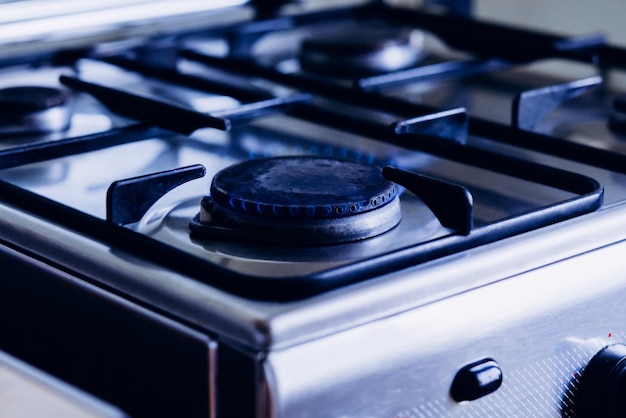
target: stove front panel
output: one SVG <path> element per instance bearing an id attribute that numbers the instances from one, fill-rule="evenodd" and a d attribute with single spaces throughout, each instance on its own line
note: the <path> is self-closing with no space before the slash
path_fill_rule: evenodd
<path id="1" fill-rule="evenodd" d="M 580 378 L 591 358 L 605 346 L 626 342 L 626 328 L 624 324 L 626 288 L 625 264 L 623 258 L 626 241 L 590 252 L 471 291 L 303 345 L 271 352 L 265 365 L 266 379 L 275 383 L 269 395 L 273 406 L 273 417 L 391 417 L 395 418 L 440 417 L 575 417 Z M 480 393 L 475 400 L 456 402 L 451 395 L 451 387 L 459 370 L 476 363 L 493 367 L 477 377 L 488 380 L 501 373 L 502 383 L 490 393 Z"/>

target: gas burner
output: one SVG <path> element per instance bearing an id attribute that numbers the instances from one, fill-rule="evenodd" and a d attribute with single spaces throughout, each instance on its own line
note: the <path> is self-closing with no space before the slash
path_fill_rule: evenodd
<path id="1" fill-rule="evenodd" d="M 71 112 L 69 106 L 69 95 L 66 91 L 51 87 L 29 86 L 18 86 L 0 89 L 0 136 L 19 135 L 32 135 L 45 134 L 67 130 L 70 126 Z"/>
<path id="2" fill-rule="evenodd" d="M 237 238 L 285 244 L 302 245 L 330 244 L 359 240 L 382 234 L 397 225 L 401 218 L 400 205 L 395 184 L 385 179 L 378 168 L 352 161 L 315 157 L 276 157 L 248 161 L 231 166 L 216 174 L 211 184 L 210 195 L 203 198 L 200 212 L 189 225 L 192 233 L 198 235 Z"/>
<path id="3" fill-rule="evenodd" d="M 418 40 L 424 37 L 421 32 L 412 32 L 386 27 L 351 25 L 324 32 L 311 35 L 302 42 L 299 57 L 301 67 L 307 71 L 324 75 L 333 75 L 339 77 L 356 77 L 377 74 L 405 69 L 414 65 L 422 58 L 423 49 Z"/>

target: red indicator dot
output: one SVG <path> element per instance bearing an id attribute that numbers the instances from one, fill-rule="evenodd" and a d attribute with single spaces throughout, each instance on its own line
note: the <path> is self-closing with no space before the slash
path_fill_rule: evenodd
<path id="1" fill-rule="evenodd" d="M 575 372 L 573 376 L 576 380 L 579 376 L 580 376 L 578 372 Z"/>
<path id="2" fill-rule="evenodd" d="M 608 336 L 610 339 L 612 337 L 612 333 L 609 333 Z"/>

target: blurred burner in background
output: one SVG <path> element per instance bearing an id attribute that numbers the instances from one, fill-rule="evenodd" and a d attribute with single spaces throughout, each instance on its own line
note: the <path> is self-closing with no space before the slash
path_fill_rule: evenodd
<path id="1" fill-rule="evenodd" d="M 71 114 L 69 93 L 64 90 L 50 87 L 30 86 L 18 86 L 0 89 L 0 136 L 15 136 L 47 134 L 66 130 L 70 127 Z"/>
<path id="2" fill-rule="evenodd" d="M 278 13 L 283 6 L 292 3 L 300 3 L 302 0 L 295 0 L 297 1 L 289 0 L 252 0 L 251 3 L 256 10 L 256 18 L 265 18 L 270 17 Z"/>
<path id="3" fill-rule="evenodd" d="M 415 65 L 424 57 L 423 42 L 423 32 L 414 30 L 410 31 L 383 26 L 351 24 L 339 27 L 333 30 L 310 35 L 302 42 L 299 57 L 300 63 L 303 70 L 314 73 L 342 78 L 352 78 L 402 70 Z"/>

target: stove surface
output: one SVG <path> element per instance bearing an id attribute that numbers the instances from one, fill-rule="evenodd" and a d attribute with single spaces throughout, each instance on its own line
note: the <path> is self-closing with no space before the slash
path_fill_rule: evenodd
<path id="1" fill-rule="evenodd" d="M 208 352 L 220 356 L 232 349 L 253 365 L 259 416 L 304 416 L 326 401 L 329 416 L 362 416 L 370 398 L 386 388 L 373 413 L 380 417 L 462 416 L 466 404 L 451 401 L 448 389 L 459 369 L 483 359 L 502 367 L 506 376 L 501 390 L 468 406 L 476 416 L 505 411 L 510 416 L 528 416 L 528 409 L 505 406 L 516 395 L 536 399 L 548 416 L 568 415 L 573 405 L 560 398 L 576 392 L 580 374 L 590 357 L 607 343 L 626 341 L 617 319 L 624 287 L 619 256 L 626 232 L 626 154 L 625 150 L 626 36 L 617 16 L 623 16 L 622 4 L 573 2 L 565 12 L 541 1 L 504 5 L 494 0 L 477 0 L 473 6 L 480 21 L 427 8 L 402 9 L 360 2 L 291 4 L 278 16 L 263 8 L 256 16 L 247 2 L 183 3 L 175 14 L 164 7 L 136 25 L 126 21 L 104 22 L 86 33 L 79 17 L 94 14 L 76 2 L 63 2 L 75 25 L 44 39 L 39 31 L 42 16 L 21 16 L 33 2 L 0 3 L 0 23 L 17 30 L 0 39 L 0 93 L 16 86 L 57 89 L 63 99 L 30 109 L 4 107 L 10 123 L 0 138 L 0 240 L 7 247 L 85 283 L 175 321 L 200 340 L 215 339 Z M 96 4 L 104 20 L 112 11 L 158 9 L 150 2 Z M 549 382 L 526 389 L 527 373 L 543 366 L 553 371 Z M 353 44 L 355 24 L 379 35 L 394 27 L 394 35 L 380 43 L 364 37 Z M 220 177 L 242 165 L 254 165 L 258 170 L 238 173 L 234 185 Z M 309 201 L 321 189 L 327 197 L 342 189 L 340 200 Z M 379 187 L 356 197 L 351 192 L 361 182 Z M 608 40 L 585 34 L 608 28 Z M 314 161 L 303 175 L 295 162 Z M 16 134 L 12 127 L 19 118 L 28 126 Z M 70 114 L 65 123 L 53 123 L 58 112 Z M 59 8 L 49 22 L 56 25 L 64 17 Z M 355 63 L 369 67 L 358 75 L 350 71 Z M 344 37 L 339 45 L 328 41 L 328 33 Z M 599 314 L 583 318 L 576 305 Z M 276 161 L 291 163 L 274 171 Z M 616 312 L 605 316 L 604 303 Z M 367 176 L 352 175 L 367 168 Z"/>
<path id="2" fill-rule="evenodd" d="M 607 108 L 623 88 L 621 70 L 599 74 L 594 65 L 565 57 L 540 59 L 530 63 L 512 63 L 504 59 L 476 60 L 471 53 L 443 43 L 436 29 L 412 29 L 411 41 L 423 57 L 417 71 L 454 64 L 449 75 L 434 78 L 399 69 L 400 78 L 389 81 L 387 75 L 368 75 L 352 80 L 298 68 L 298 45 L 313 34 L 354 28 L 350 15 L 340 11 L 335 18 L 315 10 L 304 18 L 279 17 L 272 25 L 282 30 L 267 35 L 262 25 L 237 28 L 239 39 L 221 29 L 188 34 L 175 43 L 160 40 L 148 47 L 113 43 L 63 65 L 7 65 L 2 71 L 0 86 L 39 85 L 71 92 L 71 127 L 47 134 L 14 136 L 2 141 L 2 180 L 32 194 L 34 207 L 39 196 L 85 215 L 91 224 L 82 233 L 90 234 L 103 223 L 139 233 L 136 244 L 154 262 L 164 262 L 155 253 L 175 249 L 165 263 L 169 267 L 193 263 L 173 270 L 196 279 L 247 297 L 273 300 L 304 297 L 496 241 L 594 210 L 603 202 L 605 207 L 619 205 L 626 195 L 622 173 L 603 164 L 568 159 L 564 154 L 519 146 L 533 130 L 532 141 L 541 141 L 541 135 L 562 138 L 585 147 L 608 149 L 619 155 L 623 134 L 606 128 Z M 393 180 L 399 184 L 402 218 L 398 225 L 375 237 L 330 245 L 309 244 L 293 246 L 219 237 L 199 237 L 189 233 L 189 222 L 201 211 L 200 199 L 210 194 L 211 179 L 220 171 L 242 160 L 288 156 L 317 156 L 399 169 Z M 521 91 L 532 99 L 548 88 L 579 99 L 555 101 L 537 116 L 530 114 L 534 101 L 512 114 Z M 203 165 L 203 178 L 178 180 L 177 169 Z M 162 192 L 136 197 L 151 181 L 171 182 Z M 479 2 L 476 13 L 491 18 L 492 7 Z M 125 209 L 124 199 L 137 199 L 141 211 Z M 367 25 L 384 26 L 378 18 L 364 17 Z M 351 53 L 360 53 L 374 44 L 363 43 Z M 203 114 L 211 116 L 192 123 L 192 117 Z M 593 142 L 598 136 L 604 138 L 601 147 Z M 54 216 L 44 209 L 39 216 Z M 68 228 L 81 230 L 80 222 Z M 507 128 L 517 122 L 522 129 Z M 180 52 L 172 56 L 173 44 Z M 249 77 L 256 70 L 261 77 Z"/>

